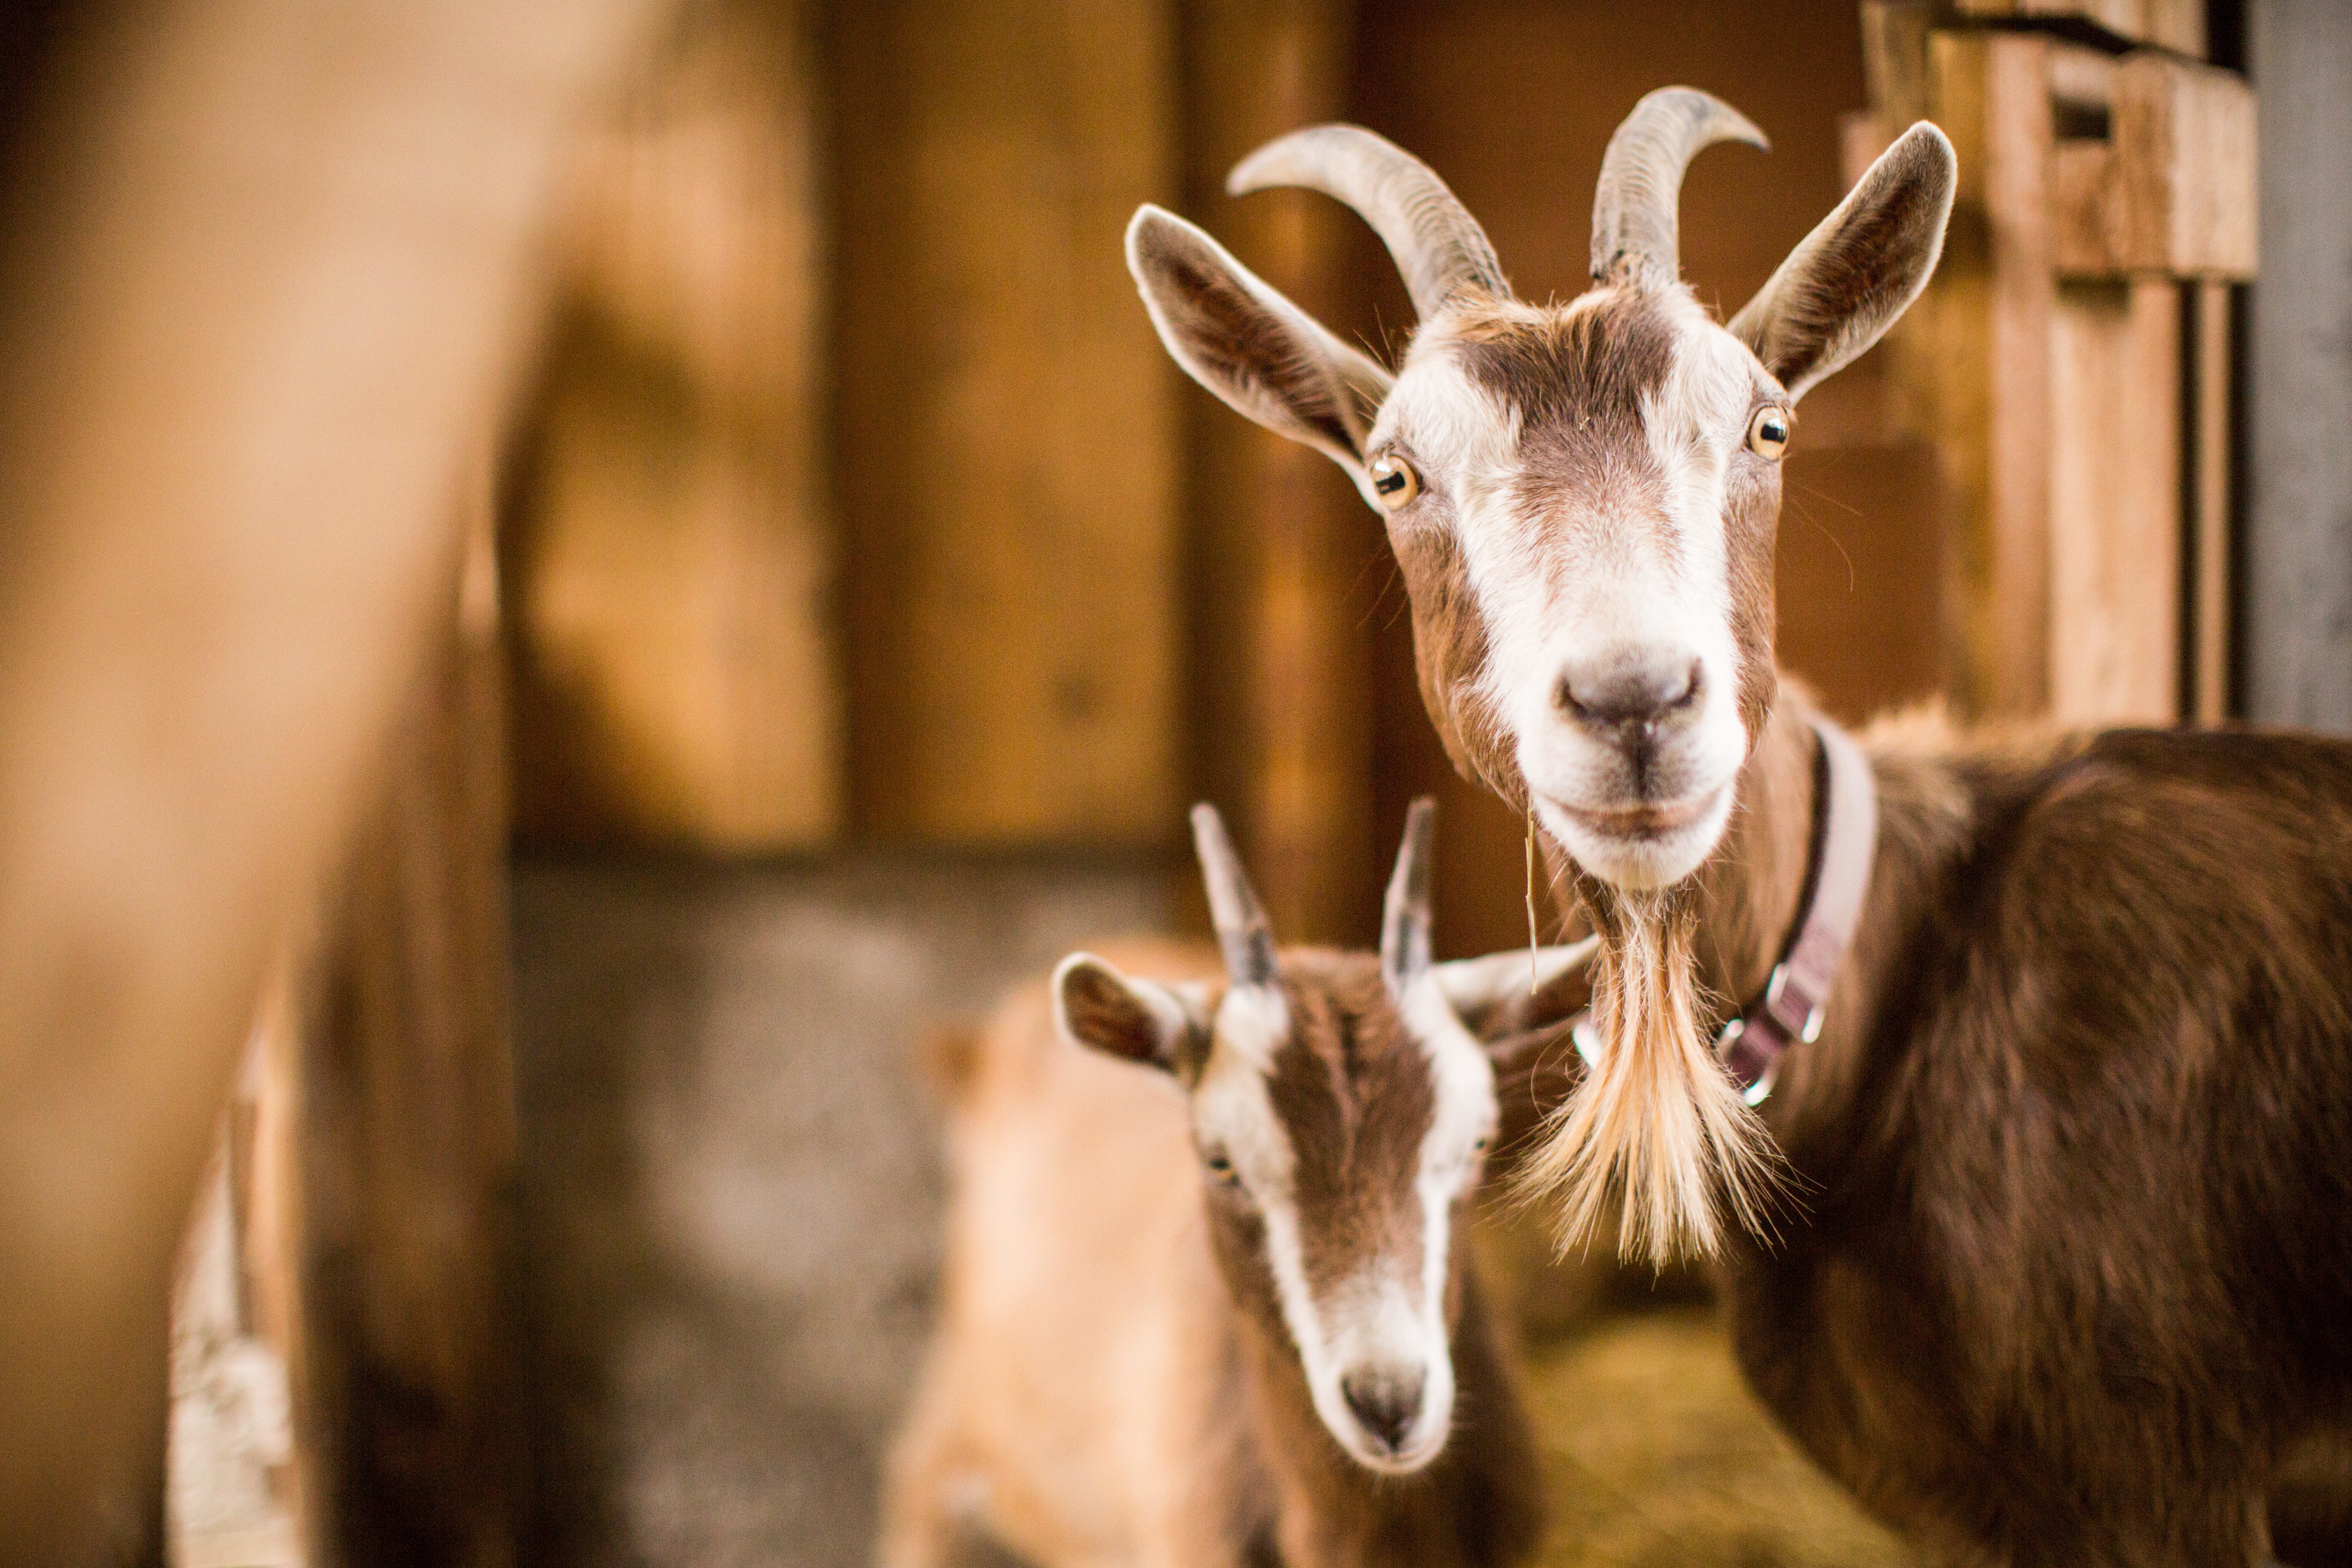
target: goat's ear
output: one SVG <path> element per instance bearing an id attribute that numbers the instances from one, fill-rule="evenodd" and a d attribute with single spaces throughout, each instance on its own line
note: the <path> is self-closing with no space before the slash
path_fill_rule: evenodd
<path id="1" fill-rule="evenodd" d="M 1249 270 L 1200 228 L 1152 205 L 1140 206 L 1126 233 L 1126 256 L 1151 319 L 1170 353 L 1190 375 L 1234 409 L 1269 430 L 1324 451 L 1349 471 L 1370 504 L 1379 507 L 1363 474 L 1364 446 L 1374 417 L 1394 381 L 1387 370 L 1341 342 Z"/>
<path id="2" fill-rule="evenodd" d="M 1067 956 L 1055 969 L 1052 984 L 1055 1018 L 1059 1033 L 1075 1043 L 1118 1058 L 1185 1075 L 1194 1072 L 1206 1054 L 1208 1026 L 1201 995 L 1194 986 L 1171 986 L 1125 974 L 1102 959 L 1082 952 Z"/>
<path id="3" fill-rule="evenodd" d="M 1546 947 L 1535 951 L 1517 950 L 1434 964 L 1430 971 L 1445 998 L 1466 1028 L 1492 1050 L 1531 1029 L 1542 1027 L 1581 1010 L 1590 1002 L 1590 962 L 1597 948 L 1596 937 L 1574 943 Z"/>
<path id="4" fill-rule="evenodd" d="M 1939 257 L 1958 180 L 1954 149 L 1938 128 L 1924 121 L 1914 125 L 1879 157 L 1839 206 L 1796 247 L 1767 283 L 1728 324 L 1794 398 L 1867 350 L 1901 315 L 1927 283 Z"/>

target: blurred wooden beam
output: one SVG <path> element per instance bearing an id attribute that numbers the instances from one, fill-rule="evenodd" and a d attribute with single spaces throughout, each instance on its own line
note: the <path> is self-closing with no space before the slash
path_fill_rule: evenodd
<path id="1" fill-rule="evenodd" d="M 832 626 L 834 543 L 824 440 L 824 224 L 813 7 L 795 0 L 721 0 L 698 5 L 612 121 L 589 137 L 559 243 L 558 296 L 549 360 L 510 471 L 505 535 L 514 657 L 518 828 L 526 843 L 670 840 L 735 852 L 803 848 L 832 838 L 840 816 L 840 691 Z"/>
<path id="2" fill-rule="evenodd" d="M 878 0 L 831 10 L 835 197 L 838 411 L 835 467 L 844 550 L 851 797 L 867 834 L 971 845 L 1065 841 L 1172 843 L 1178 838 L 1178 448 L 1174 382 L 1121 259 L 1121 233 L 1137 203 L 1174 193 L 1173 19 L 1166 1 L 1040 0 L 994 6 L 938 0 Z"/>
<path id="3" fill-rule="evenodd" d="M 352 1568 L 497 1568 L 514 1560 L 526 1469 L 512 1318 L 516 1140 L 507 981 L 504 696 L 486 493 L 455 616 L 403 708 L 375 805 L 351 843 L 298 992 L 293 1099 L 299 1153 L 297 1244 L 300 1352 L 296 1412 L 313 1563 Z"/>
<path id="4" fill-rule="evenodd" d="M 1201 792 L 1226 811 L 1276 930 L 1288 942 L 1362 941 L 1372 929 L 1386 853 L 1372 823 L 1372 629 L 1364 623 L 1387 563 L 1366 568 L 1381 546 L 1377 524 L 1343 475 L 1323 455 L 1257 428 L 1186 382 L 1192 468 L 1193 727 Z M 1323 321 L 1344 323 L 1355 314 L 1348 283 L 1354 217 L 1328 197 L 1281 190 L 1235 200 L 1223 194 L 1226 172 L 1256 145 L 1300 126 L 1345 117 L 1353 7 L 1335 0 L 1190 0 L 1182 6 L 1186 211 L 1274 286 Z"/>
<path id="5" fill-rule="evenodd" d="M 324 11 L 289 0 L 216 0 L 142 8 L 135 25 L 77 34 L 49 64 L 17 144 L 31 161 L 0 264 L 0 1561 L 70 1566 L 107 1552 L 108 1504 L 126 1477 L 153 1468 L 172 1264 L 268 958 L 335 848 L 413 673 L 457 550 L 451 507 L 468 456 L 497 421 L 533 319 L 531 252 L 583 103 L 611 88 L 660 0 L 360 0 Z"/>

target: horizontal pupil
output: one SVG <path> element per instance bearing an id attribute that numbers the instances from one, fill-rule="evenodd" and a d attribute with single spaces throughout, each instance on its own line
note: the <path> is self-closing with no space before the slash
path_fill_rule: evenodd
<path id="1" fill-rule="evenodd" d="M 1402 489 L 1406 483 L 1405 475 L 1401 471 L 1391 471 L 1376 479 L 1376 488 L 1384 493 L 1390 493 Z"/>

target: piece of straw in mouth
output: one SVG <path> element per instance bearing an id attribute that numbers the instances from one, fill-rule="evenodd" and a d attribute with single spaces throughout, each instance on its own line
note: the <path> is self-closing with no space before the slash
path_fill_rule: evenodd
<path id="1" fill-rule="evenodd" d="M 1527 806 L 1525 851 L 1526 862 L 1526 902 L 1530 944 L 1530 998 L 1538 991 L 1538 928 L 1535 900 L 1533 894 L 1535 861 L 1535 832 L 1531 798 Z"/>

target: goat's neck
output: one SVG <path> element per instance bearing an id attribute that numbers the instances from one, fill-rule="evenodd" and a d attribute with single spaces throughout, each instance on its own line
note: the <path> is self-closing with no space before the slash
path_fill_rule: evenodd
<path id="1" fill-rule="evenodd" d="M 1924 912 L 1936 903 L 1940 878 L 1965 847 L 1971 830 L 1968 796 L 1956 779 L 1939 721 L 1928 719 L 1911 738 L 1869 748 L 1877 787 L 1878 826 L 1870 887 L 1852 948 L 1830 994 L 1820 1036 L 1788 1050 L 1762 1114 L 1785 1152 L 1802 1165 L 1822 1152 L 1814 1138 L 1846 1124 L 1860 1081 L 1863 1052 L 1882 1007 L 1892 968 Z M 1737 1007 L 1758 996 L 1800 916 L 1817 806 L 1813 710 L 1799 690 L 1784 686 L 1739 781 L 1739 803 L 1723 843 L 1701 874 L 1704 903 L 1696 948 L 1706 984 Z"/>
<path id="2" fill-rule="evenodd" d="M 1816 803 L 1815 747 L 1811 710 L 1796 691 L 1784 687 L 1738 781 L 1737 806 L 1719 847 L 1700 874 L 1703 914 L 1696 951 L 1706 986 L 1735 1006 L 1744 1005 L 1760 992 L 1796 921 L 1807 874 Z"/>

